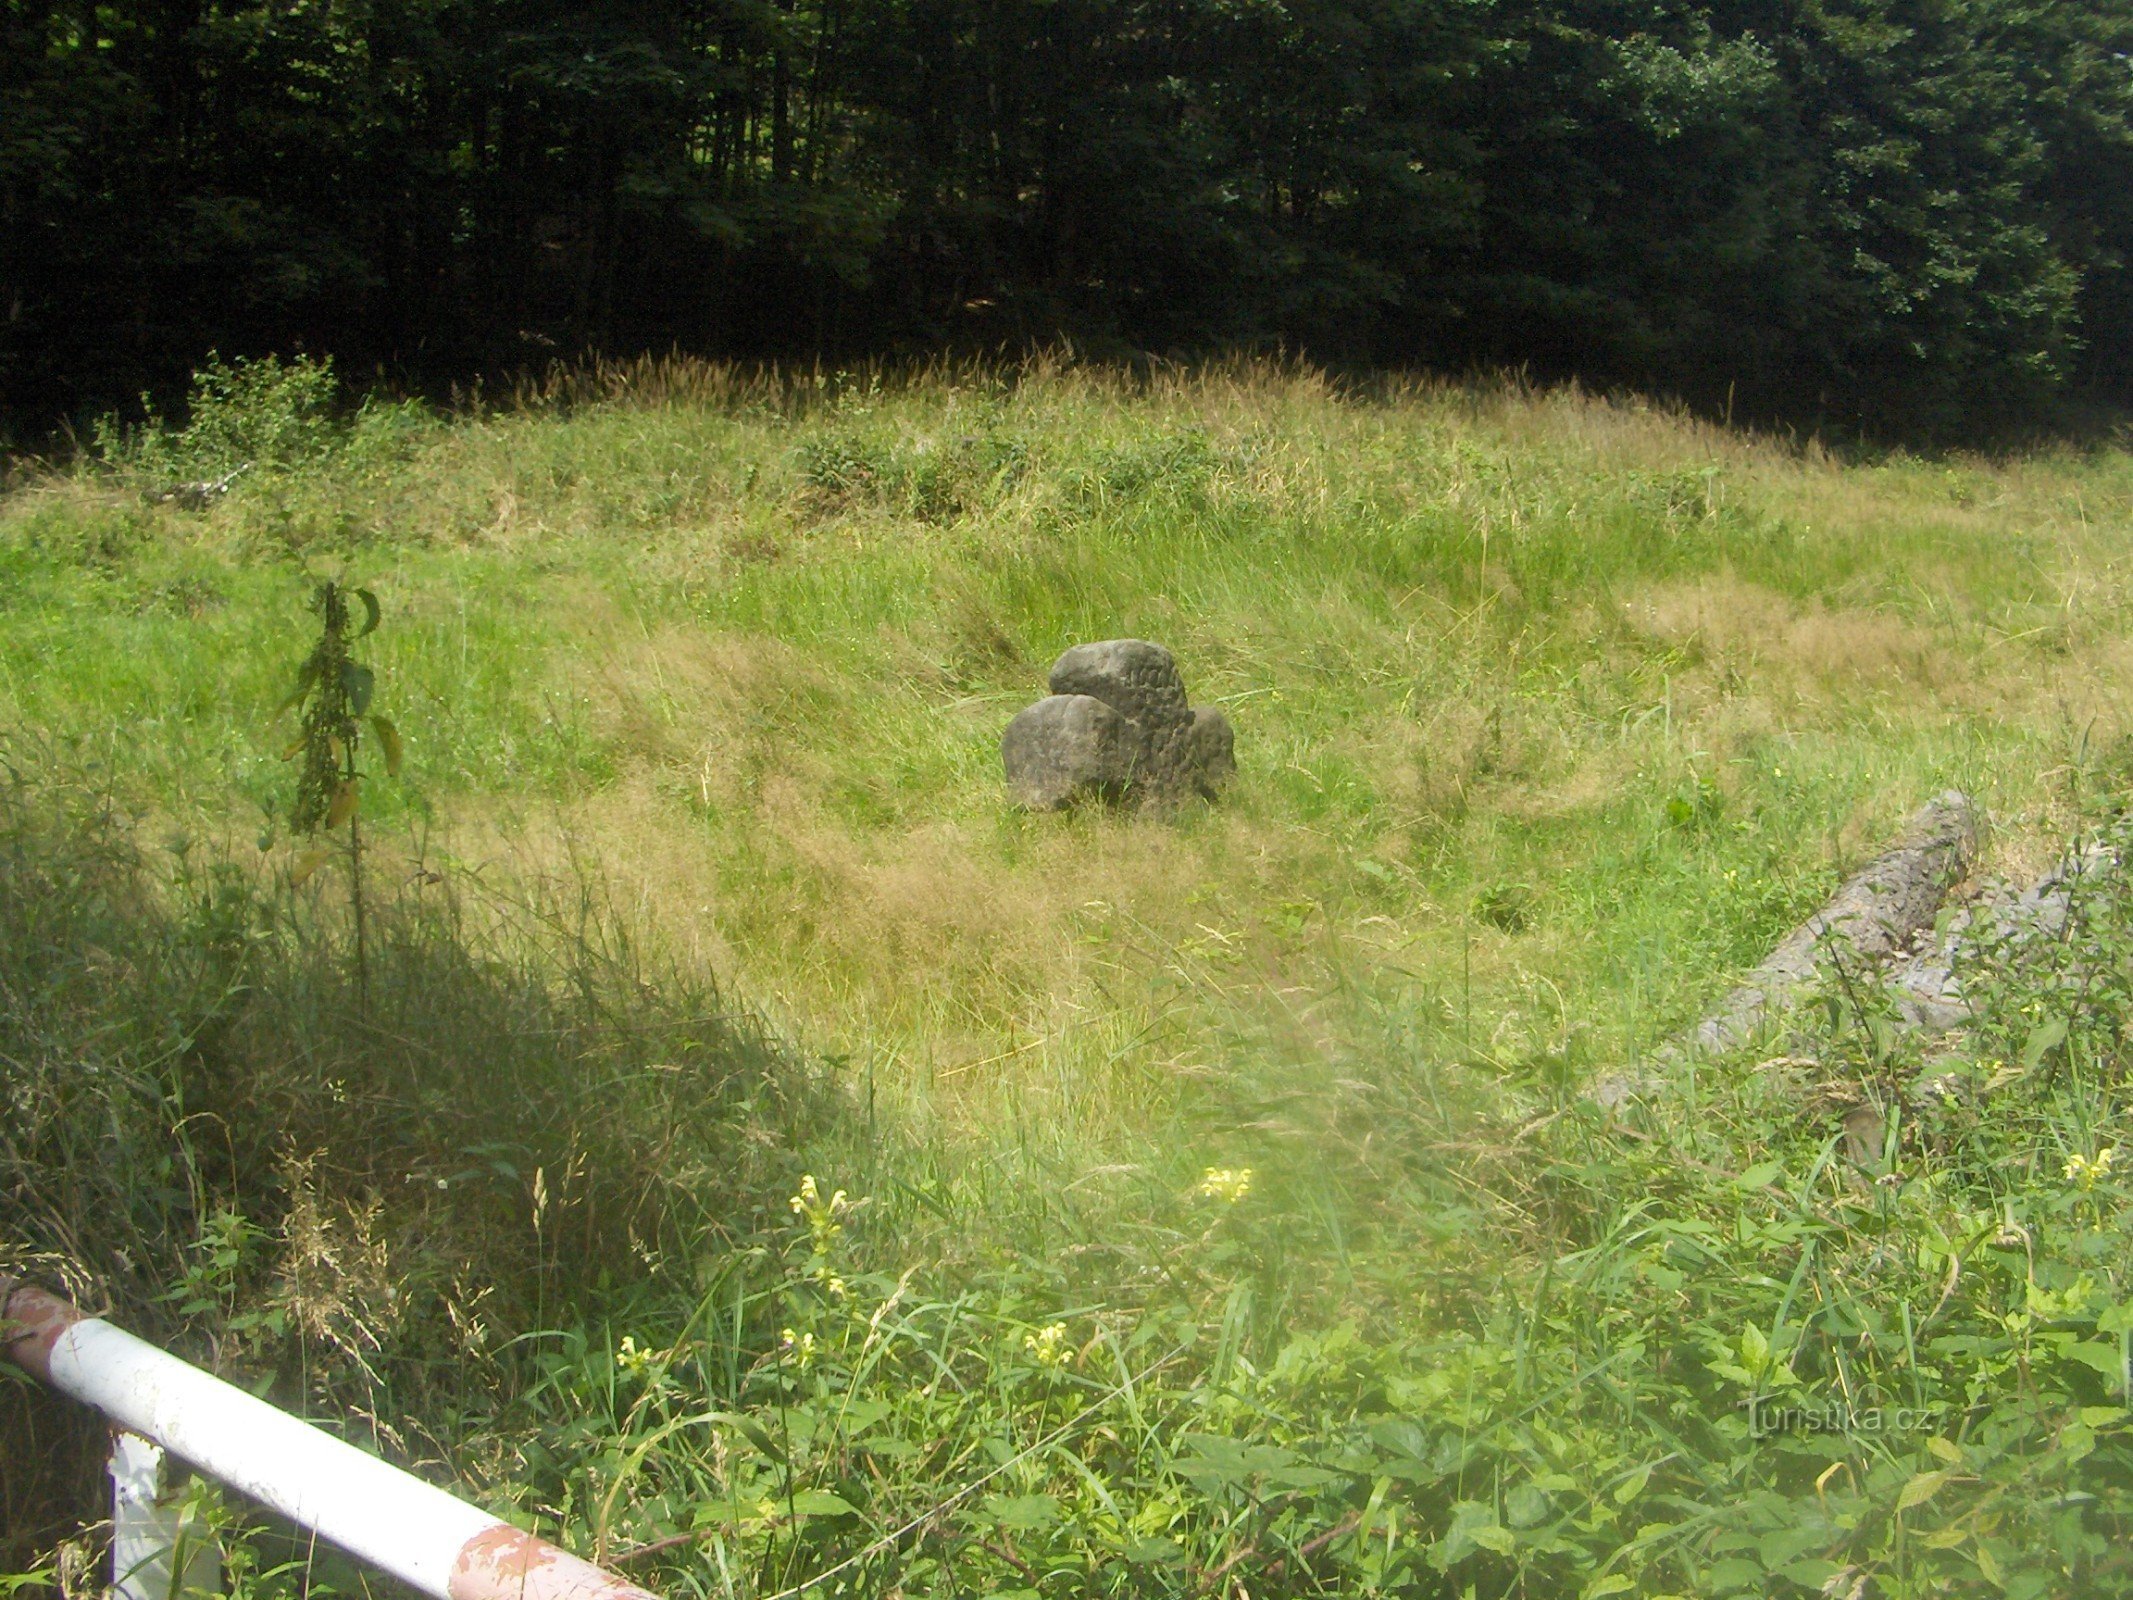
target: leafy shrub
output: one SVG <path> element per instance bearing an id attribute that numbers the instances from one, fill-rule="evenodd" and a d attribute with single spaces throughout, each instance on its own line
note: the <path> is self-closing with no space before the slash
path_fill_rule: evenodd
<path id="1" fill-rule="evenodd" d="M 805 437 L 795 448 L 795 456 L 804 484 L 822 502 L 834 506 L 871 498 L 884 482 L 893 481 L 896 475 L 893 449 L 846 432 L 833 432 Z"/>
<path id="2" fill-rule="evenodd" d="M 97 451 L 105 460 L 169 477 L 215 478 L 241 468 L 289 467 L 323 456 L 338 443 L 343 432 L 333 412 L 339 389 L 330 358 L 318 360 L 301 355 L 287 361 L 271 356 L 225 362 L 216 355 L 194 373 L 182 426 L 160 419 L 144 396 L 149 420 L 139 430 L 125 430 L 112 418 L 100 420 L 94 434 Z"/>
<path id="3" fill-rule="evenodd" d="M 187 422 L 176 438 L 180 450 L 197 464 L 226 470 L 248 460 L 257 464 L 291 465 L 323 453 L 337 437 L 332 410 L 338 388 L 331 361 L 299 356 L 285 363 L 272 356 L 226 363 L 215 357 L 195 373 L 187 408 Z"/>
<path id="4" fill-rule="evenodd" d="M 1154 500 L 1171 503 L 1197 504 L 1204 498 L 1209 484 L 1225 463 L 1204 428 L 1194 425 L 1146 438 L 1136 438 L 1102 449 L 1078 482 L 1080 499 L 1093 504 Z"/>
<path id="5" fill-rule="evenodd" d="M 926 437 L 889 442 L 843 429 L 805 437 L 794 449 L 807 499 L 818 508 L 830 512 L 867 504 L 931 523 L 948 522 L 992 503 L 1019 480 L 1028 463 L 1028 448 L 1018 439 L 989 433 L 960 435 L 944 440 Z"/>

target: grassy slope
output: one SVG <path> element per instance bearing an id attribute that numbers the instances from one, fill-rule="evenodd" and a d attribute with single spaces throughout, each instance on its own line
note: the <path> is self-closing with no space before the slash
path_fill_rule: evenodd
<path id="1" fill-rule="evenodd" d="M 1878 1445 L 1847 1482 L 1867 1511 L 1830 1513 L 1823 1482 L 1728 1435 L 1714 1357 L 1749 1323 L 1785 1336 L 1801 1284 L 1768 1265 L 1809 1240 L 1816 1314 L 1883 1342 L 1834 1361 L 1842 1384 L 1908 1381 L 1876 1365 L 1940 1288 L 1939 1255 L 1892 1273 L 1874 1215 L 1813 1154 L 1820 1134 L 1738 1085 L 1613 1145 L 1568 1116 L 1528 1143 L 1519 1126 L 1684 1020 L 1932 791 L 1960 783 L 1994 810 L 1998 866 L 2028 867 L 2133 766 L 2123 564 L 2133 465 L 2119 455 L 1853 466 L 1580 395 L 1421 389 L 1342 399 L 1309 374 L 1219 371 L 1139 387 L 1077 371 L 772 391 L 699 370 L 640 371 L 634 396 L 446 423 L 383 410 L 302 470 L 256 474 L 205 516 L 143 507 L 136 485 L 88 473 L 29 484 L 0 505 L 0 720 L 112 764 L 168 830 L 256 854 L 291 785 L 268 714 L 305 644 L 307 582 L 342 571 L 380 592 L 387 624 L 367 645 L 410 751 L 406 779 L 368 797 L 388 896 L 417 848 L 494 885 L 591 873 L 681 963 L 705 966 L 846 1069 L 895 1136 L 810 1152 L 868 1187 L 850 1306 L 825 1296 L 806 1244 L 721 1325 L 729 1268 L 611 1283 L 485 1425 L 425 1412 L 470 1475 L 581 1541 L 659 1539 L 717 1504 L 753 1579 L 673 1561 L 671 1583 L 760 1594 L 833 1558 L 743 1499 L 778 1473 L 666 1429 L 696 1400 L 614 1341 L 633 1327 L 726 1404 L 803 1430 L 807 1477 L 865 1505 L 867 1529 L 922 1511 L 974 1452 L 1039 1434 L 1070 1409 L 1026 1329 L 1062 1314 L 1087 1345 L 1072 1373 L 1145 1363 L 1195 1318 L 1220 1338 L 1080 1451 L 1086 1466 L 1011 1479 L 1063 1520 L 977 1525 L 957 1558 L 1013 1585 L 1034 1542 L 1132 1592 L 1207 1593 L 1223 1563 L 1286 1550 L 1265 1592 L 1305 1592 L 1314 1562 L 1427 1592 L 1450 1567 L 1487 1591 L 1576 1592 L 1595 1572 L 1693 1588 L 1759 1538 L 1773 1573 L 1811 1552 L 1810 1588 L 1869 1546 L 1921 1594 L 1942 1569 L 1874 1543 L 1912 1463 Z M 1121 633 L 1161 638 L 1239 727 L 1240 780 L 1228 801 L 1168 818 L 1021 817 L 999 793 L 996 736 L 1066 643 Z M 2020 1123 L 2039 1149 L 1959 1148 L 1918 1237 L 1992 1220 L 1991 1186 L 2056 1174 L 2054 1149 L 2096 1146 L 2122 1110 L 2083 1102 Z M 1387 1477 L 1242 1508 L 1192 1429 L 1292 1452 L 1393 1451 Z M 1395 1481 L 1416 1544 L 1321 1538 Z M 1234 1215 L 1179 1197 L 1202 1166 L 1247 1161 L 1261 1178 Z M 1798 1166 L 1797 1217 L 1731 1179 L 1768 1152 Z M 845 1432 L 853 1404 L 906 1441 L 863 1471 Z M 824 1339 L 822 1368 L 775 1354 L 785 1320 Z M 1407 1417 L 1472 1443 L 1400 1458 Z M 1591 1503 L 1531 1532 L 1572 1479 Z M 889 1388 L 888 1345 L 929 1352 Z M 1601 1361 L 1625 1388 L 1581 1384 Z"/>
<path id="2" fill-rule="evenodd" d="M 872 1063 L 875 1080 L 958 1125 L 985 1125 L 1011 1103 L 1070 1140 L 1113 1141 L 1240 1026 L 1326 1043 L 1328 995 L 1358 991 L 1521 1067 L 1615 1057 L 1675 1026 L 1926 794 L 1952 782 L 1978 791 L 2023 851 L 2054 827 L 2071 765 L 2123 765 L 2132 669 L 2119 638 L 2133 468 L 2119 458 L 1844 467 L 1642 409 L 1575 397 L 1425 391 L 1342 401 L 1311 377 L 1247 372 L 1168 381 L 1145 393 L 1082 374 L 844 393 L 792 413 L 734 395 L 367 430 L 346 456 L 307 473 L 248 485 L 208 517 L 142 510 L 128 490 L 66 480 L 14 495 L 4 511 L 0 719 L 109 744 L 183 823 L 252 833 L 289 786 L 266 713 L 300 648 L 304 569 L 368 581 L 388 607 L 373 655 L 413 756 L 404 788 L 372 797 L 379 817 L 421 814 L 460 860 L 538 871 L 581 851 L 675 944 L 711 963 L 810 1044 Z M 1066 643 L 1124 633 L 1170 643 L 1196 697 L 1226 704 L 1239 728 L 1243 774 L 1231 804 L 1164 823 L 1014 815 L 997 784 L 996 734 Z"/>

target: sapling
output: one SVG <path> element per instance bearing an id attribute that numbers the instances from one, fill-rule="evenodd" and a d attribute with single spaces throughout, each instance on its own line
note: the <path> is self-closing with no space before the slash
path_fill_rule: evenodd
<path id="1" fill-rule="evenodd" d="M 378 600 L 369 589 L 351 589 L 330 581 L 321 584 L 315 603 L 321 619 L 320 639 L 300 669 L 296 687 L 284 706 L 298 709 L 301 731 L 286 753 L 301 762 L 290 826 L 298 835 L 330 837 L 345 826 L 350 904 L 360 999 L 368 1001 L 367 935 L 360 819 L 360 745 L 365 725 L 375 737 L 388 776 L 400 771 L 402 748 L 398 731 L 389 720 L 370 711 L 376 675 L 350 655 L 350 645 L 377 630 L 381 615 Z M 330 850 L 321 848 L 299 857 L 292 871 L 292 883 L 303 883 L 327 858 Z M 350 596 L 363 610 L 363 622 L 351 632 Z"/>

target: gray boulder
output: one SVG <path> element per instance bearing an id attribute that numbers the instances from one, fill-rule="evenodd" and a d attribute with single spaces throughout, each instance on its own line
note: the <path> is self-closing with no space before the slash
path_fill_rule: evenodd
<path id="1" fill-rule="evenodd" d="M 1122 797 L 1133 775 L 1139 744 L 1137 728 L 1105 702 L 1083 694 L 1054 694 L 1025 709 L 1010 722 L 1001 742 L 1008 789 L 1017 803 L 1036 809 L 1056 809 L 1083 795 L 1115 800 Z"/>
<path id="2" fill-rule="evenodd" d="M 1191 714 L 1181 676 L 1171 653 L 1164 647 L 1144 640 L 1122 639 L 1074 646 L 1061 655 L 1049 673 L 1049 687 L 1053 695 L 1087 695 L 1101 700 L 1150 731 L 1189 722 Z"/>
<path id="3" fill-rule="evenodd" d="M 1234 731 L 1225 713 L 1217 707 L 1200 707 L 1193 710 L 1192 719 L 1182 739 L 1178 764 L 1179 776 L 1201 795 L 1212 799 L 1235 774 Z"/>
<path id="4" fill-rule="evenodd" d="M 1191 707 L 1171 652 L 1148 641 L 1125 639 L 1074 646 L 1059 658 L 1048 677 L 1052 695 L 1014 717 L 1002 739 L 1002 753 L 1010 795 L 1022 805 L 1051 810 L 1079 798 L 1138 803 L 1193 794 L 1212 797 L 1235 774 L 1234 732 L 1221 710 Z"/>

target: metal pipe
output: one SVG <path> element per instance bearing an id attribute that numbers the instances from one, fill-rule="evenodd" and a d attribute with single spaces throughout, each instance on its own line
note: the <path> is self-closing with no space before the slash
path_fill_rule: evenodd
<path id="1" fill-rule="evenodd" d="M 650 1594 L 362 1451 L 48 1294 L 0 1277 L 0 1354 L 59 1391 L 89 1405 L 237 1490 L 438 1600 L 655 1600 Z"/>
<path id="2" fill-rule="evenodd" d="M 223 1592 L 221 1546 L 189 1495 L 174 1497 L 165 1491 L 166 1454 L 160 1445 L 126 1429 L 114 1429 L 108 1469 L 113 1485 L 111 1569 L 113 1600 L 206 1600 Z"/>

